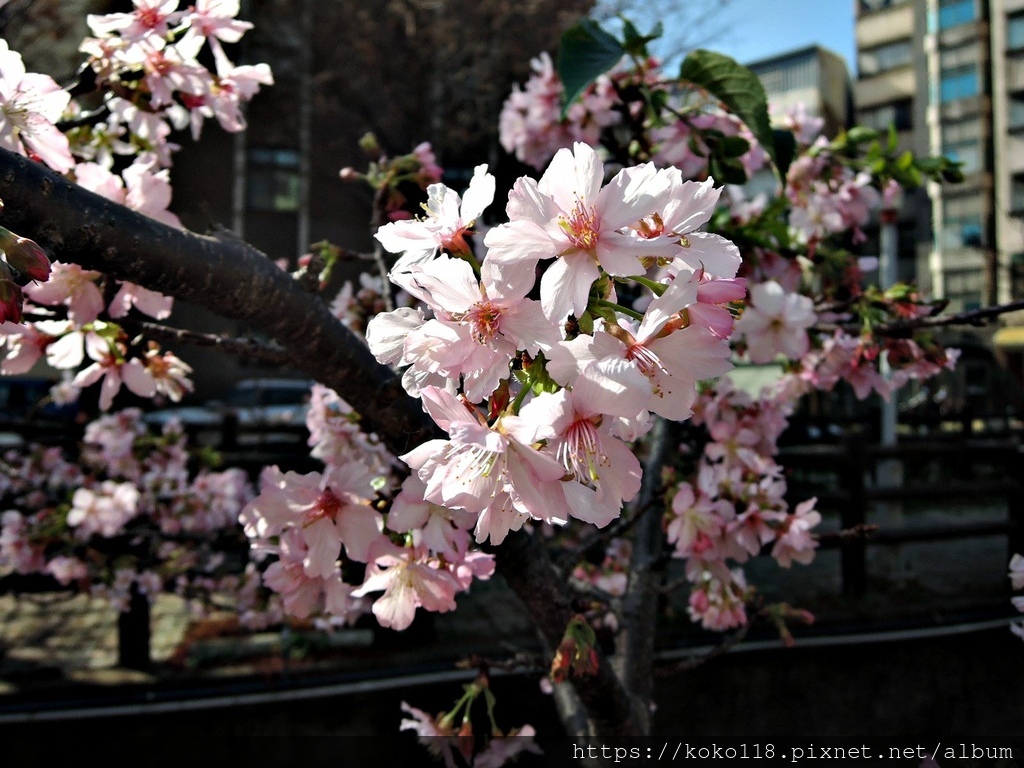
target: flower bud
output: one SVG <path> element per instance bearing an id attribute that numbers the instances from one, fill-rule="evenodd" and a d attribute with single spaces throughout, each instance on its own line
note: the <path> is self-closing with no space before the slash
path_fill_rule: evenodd
<path id="1" fill-rule="evenodd" d="M 11 280 L 4 278 L 0 278 L 0 323 L 8 321 L 18 323 L 22 322 L 22 310 L 23 298 L 21 288 Z"/>
<path id="2" fill-rule="evenodd" d="M 8 263 L 16 272 L 33 280 L 46 281 L 50 273 L 50 262 L 42 248 L 32 240 L 17 235 L 4 228 L 0 227 L 0 248 L 3 252 Z"/>
<path id="3" fill-rule="evenodd" d="M 367 155 L 372 160 L 380 157 L 382 153 L 381 148 L 375 135 L 371 132 L 361 137 L 358 142 L 359 146 Z"/>

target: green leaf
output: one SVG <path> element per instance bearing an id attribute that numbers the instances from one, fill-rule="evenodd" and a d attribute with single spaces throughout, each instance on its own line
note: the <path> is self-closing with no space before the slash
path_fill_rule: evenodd
<path id="1" fill-rule="evenodd" d="M 592 20 L 584 19 L 563 34 L 560 42 L 557 67 L 559 76 L 564 86 L 564 99 L 562 109 L 563 119 L 568 108 L 596 78 L 613 68 L 625 53 L 621 43 Z"/>
<path id="2" fill-rule="evenodd" d="M 691 52 L 682 63 L 679 78 L 700 87 L 722 103 L 737 117 L 743 121 L 763 148 L 777 165 L 772 131 L 769 120 L 766 95 L 760 80 L 751 70 L 737 63 L 734 59 L 719 53 L 701 49 Z"/>
<path id="3" fill-rule="evenodd" d="M 776 163 L 779 173 L 781 179 L 785 179 L 789 168 L 796 154 L 796 138 L 791 130 L 775 129 L 773 132 L 773 141 L 775 152 Z"/>
<path id="4" fill-rule="evenodd" d="M 878 131 L 872 128 L 864 126 L 852 126 L 847 133 L 847 137 L 848 141 L 857 144 L 875 140 L 878 138 Z"/>
<path id="5" fill-rule="evenodd" d="M 726 157 L 739 157 L 747 153 L 750 148 L 750 143 L 742 137 L 738 136 L 731 136 L 723 138 L 721 146 L 722 154 Z"/>
<path id="6" fill-rule="evenodd" d="M 951 183 L 962 183 L 965 177 L 959 167 L 948 167 L 942 171 L 941 175 L 943 181 Z"/>
<path id="7" fill-rule="evenodd" d="M 646 35 L 642 35 L 631 21 L 624 17 L 620 17 L 623 24 L 624 50 L 631 55 L 643 58 L 648 57 L 647 44 L 652 41 L 661 37 L 663 33 L 663 26 L 661 22 L 657 22 L 651 32 Z"/>

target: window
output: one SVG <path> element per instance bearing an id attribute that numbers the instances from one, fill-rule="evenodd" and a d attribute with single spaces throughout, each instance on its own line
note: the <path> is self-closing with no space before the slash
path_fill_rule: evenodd
<path id="1" fill-rule="evenodd" d="M 965 310 L 978 309 L 981 305 L 981 299 L 984 275 L 980 268 L 968 268 L 964 269 L 947 270 L 944 275 L 945 291 L 945 298 L 949 299 L 954 308 L 961 308 Z"/>
<path id="2" fill-rule="evenodd" d="M 978 70 L 975 64 L 969 64 L 942 71 L 940 82 L 940 101 L 943 103 L 975 96 L 979 94 Z"/>
<path id="3" fill-rule="evenodd" d="M 252 148 L 248 152 L 249 162 L 247 185 L 247 204 L 250 209 L 267 211 L 290 212 L 298 211 L 299 205 L 299 152 L 293 149 Z"/>
<path id="4" fill-rule="evenodd" d="M 1024 129 L 1024 95 L 1015 95 L 1010 97 L 1008 107 L 1008 113 L 1009 127 L 1011 130 L 1018 129 Z"/>
<path id="5" fill-rule="evenodd" d="M 805 60 L 797 59 L 763 70 L 759 69 L 755 70 L 766 92 L 770 94 L 776 94 L 813 87 L 818 83 L 818 63 L 816 58 L 808 56 Z"/>
<path id="6" fill-rule="evenodd" d="M 862 51 L 859 56 L 859 70 L 862 75 L 872 75 L 911 63 L 913 47 L 910 40 L 903 40 Z"/>
<path id="7" fill-rule="evenodd" d="M 975 0 L 940 0 L 939 15 L 939 28 L 944 30 L 974 21 L 976 16 Z"/>
<path id="8" fill-rule="evenodd" d="M 970 141 L 953 144 L 949 144 L 943 145 L 942 154 L 954 161 L 962 163 L 960 170 L 966 175 L 969 174 L 978 173 L 981 169 L 981 156 L 980 147 L 977 141 Z"/>
<path id="9" fill-rule="evenodd" d="M 912 129 L 912 102 L 908 99 L 861 111 L 858 120 L 860 124 L 882 131 L 888 131 L 889 126 L 893 125 L 898 132 Z"/>
<path id="10" fill-rule="evenodd" d="M 1024 178 L 1019 177 L 1011 179 L 1010 202 L 1010 212 L 1015 215 L 1024 214 Z"/>
<path id="11" fill-rule="evenodd" d="M 961 170 L 966 174 L 978 173 L 982 168 L 982 159 L 980 139 L 980 125 L 976 119 L 942 125 L 942 154 L 956 161 L 963 163 Z"/>
<path id="12" fill-rule="evenodd" d="M 1007 48 L 1010 50 L 1024 49 L 1024 14 L 1018 14 L 1008 18 L 1007 29 Z"/>
<path id="13" fill-rule="evenodd" d="M 943 250 L 961 250 L 969 248 L 982 248 L 983 242 L 981 216 L 967 216 L 967 217 L 947 219 L 944 223 L 942 242 Z"/>
<path id="14" fill-rule="evenodd" d="M 859 7 L 861 12 L 864 13 L 897 6 L 907 2 L 907 0 L 859 0 Z"/>

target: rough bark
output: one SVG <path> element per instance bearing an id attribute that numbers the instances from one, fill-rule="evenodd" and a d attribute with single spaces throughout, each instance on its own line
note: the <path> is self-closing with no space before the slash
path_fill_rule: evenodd
<path id="1" fill-rule="evenodd" d="M 661 526 L 663 511 L 661 505 L 652 503 L 659 492 L 662 482 L 661 469 L 667 464 L 670 453 L 679 443 L 678 424 L 658 418 L 651 432 L 649 455 L 645 461 L 641 491 L 631 505 L 632 509 L 643 510 L 635 529 L 627 589 L 621 600 L 620 631 L 616 639 L 616 659 L 618 676 L 632 700 L 634 720 L 645 736 L 650 733 L 650 708 L 653 691 L 654 659 L 658 593 L 663 577 L 662 557 L 664 546 L 664 533 Z"/>
<path id="2" fill-rule="evenodd" d="M 498 571 L 523 602 L 528 614 L 550 648 L 557 647 L 573 614 L 572 606 L 573 596 L 565 580 L 558 575 L 546 549 L 537 538 L 520 531 L 510 534 L 498 549 Z M 586 678 L 572 678 L 573 687 L 587 713 L 594 733 L 610 743 L 628 741 L 641 735 L 634 718 L 630 700 L 606 657 L 600 654 L 597 674 Z"/>

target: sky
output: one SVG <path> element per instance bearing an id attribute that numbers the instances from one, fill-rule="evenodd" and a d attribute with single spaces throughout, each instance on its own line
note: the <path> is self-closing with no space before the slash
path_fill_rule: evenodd
<path id="1" fill-rule="evenodd" d="M 856 64 L 854 33 L 854 0 L 730 0 L 719 18 L 722 33 L 704 46 L 726 54 L 744 64 L 814 44 L 829 48 L 845 58 L 853 76 Z M 671 34 L 671 19 L 665 19 L 666 30 Z"/>

